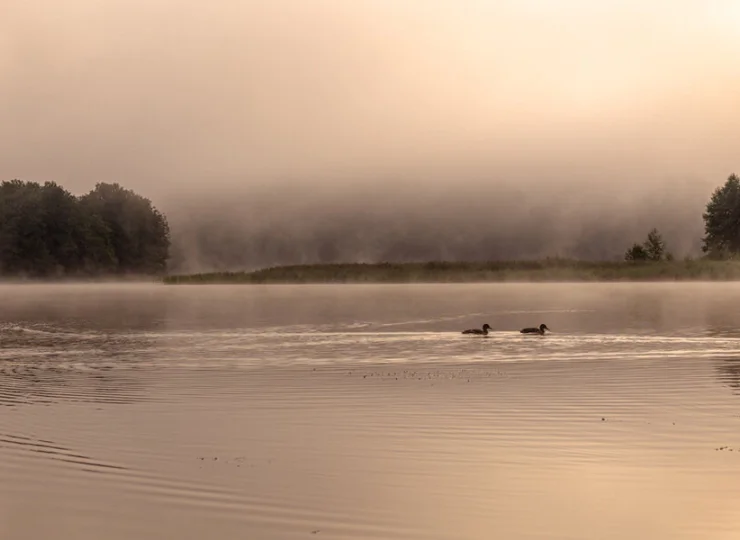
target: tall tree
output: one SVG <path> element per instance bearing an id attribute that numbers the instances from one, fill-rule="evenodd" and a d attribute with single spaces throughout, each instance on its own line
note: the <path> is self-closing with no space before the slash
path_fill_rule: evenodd
<path id="1" fill-rule="evenodd" d="M 649 260 L 658 261 L 663 260 L 665 251 L 665 243 L 661 235 L 655 227 L 648 234 L 647 238 L 643 245 L 646 253 Z"/>
<path id="2" fill-rule="evenodd" d="M 646 240 L 641 244 L 635 243 L 625 254 L 625 260 L 630 261 L 651 261 L 672 260 L 673 256 L 666 251 L 666 244 L 658 230 L 654 227 L 648 234 Z"/>
<path id="3" fill-rule="evenodd" d="M 153 274 L 165 272 L 170 242 L 169 227 L 165 216 L 152 206 L 151 201 L 117 184 L 98 183 L 93 190 L 82 198 L 82 204 L 91 214 L 99 216 L 109 231 L 109 239 L 118 267 L 120 273 L 136 273 Z"/>
<path id="4" fill-rule="evenodd" d="M 705 235 L 703 242 L 702 250 L 710 256 L 722 258 L 732 256 L 740 252 L 740 178 L 735 174 L 731 174 L 723 186 L 719 187 L 714 191 L 703 215 L 705 223 Z"/>
<path id="5" fill-rule="evenodd" d="M 83 217 L 79 211 L 78 200 L 70 193 L 55 183 L 47 182 L 40 189 L 40 207 L 43 225 L 44 242 L 49 255 L 54 261 L 38 271 L 44 274 L 63 274 L 73 272 L 79 268 L 83 245 L 83 241 L 76 233 L 80 227 Z"/>
<path id="6" fill-rule="evenodd" d="M 0 275 L 24 275 L 36 277 L 68 275 L 119 273 L 156 274 L 164 271 L 169 249 L 169 230 L 166 219 L 148 200 L 115 184 L 98 184 L 92 192 L 79 199 L 54 182 L 42 184 L 13 180 L 0 183 Z"/>
<path id="7" fill-rule="evenodd" d="M 0 263 L 4 273 L 24 275 L 44 275 L 53 264 L 54 260 L 47 247 L 45 211 L 43 202 L 41 185 L 34 182 L 24 183 L 18 180 L 14 180 L 0 184 Z"/>

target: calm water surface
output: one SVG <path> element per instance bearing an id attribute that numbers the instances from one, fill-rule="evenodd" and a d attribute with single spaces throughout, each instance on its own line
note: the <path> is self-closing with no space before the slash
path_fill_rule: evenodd
<path id="1" fill-rule="evenodd" d="M 740 284 L 539 284 L 368 286 L 165 286 L 154 285 L 0 286 L 0 539 L 291 539 L 295 538 L 368 539 L 734 539 L 740 536 Z M 546 336 L 522 336 L 517 329 L 545 322 L 554 332 Z M 495 329 L 489 338 L 462 336 L 459 331 L 487 323 Z"/>

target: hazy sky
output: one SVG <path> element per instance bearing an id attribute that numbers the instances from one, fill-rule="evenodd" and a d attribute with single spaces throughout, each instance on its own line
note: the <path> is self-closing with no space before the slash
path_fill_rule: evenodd
<path id="1" fill-rule="evenodd" d="M 0 120 L 0 176 L 55 180 L 85 189 L 95 180 L 116 179 L 133 186 L 175 188 L 192 181 L 250 182 L 285 176 L 312 182 L 345 175 L 438 175 L 460 169 L 504 176 L 512 170 L 536 171 L 545 164 L 552 181 L 585 168 L 616 172 L 622 169 L 660 181 L 671 176 L 725 176 L 738 166 L 740 106 L 740 3 L 734 0 L 687 1 L 497 0 L 298 0 L 191 2 L 180 0 L 4 0 L 0 9 Z"/>
<path id="2" fill-rule="evenodd" d="M 733 0 L 658 1 L 598 0 L 295 0 L 194 2 L 185 0 L 2 0 L 0 12 L 0 179 L 55 180 L 77 192 L 87 191 L 97 181 L 120 181 L 166 207 L 174 193 L 192 195 L 204 190 L 268 189 L 281 179 L 311 189 L 406 182 L 424 189 L 458 189 L 465 184 L 597 185 L 613 191 L 632 185 L 634 193 L 684 182 L 718 185 L 733 171 L 740 172 L 740 2 Z"/>

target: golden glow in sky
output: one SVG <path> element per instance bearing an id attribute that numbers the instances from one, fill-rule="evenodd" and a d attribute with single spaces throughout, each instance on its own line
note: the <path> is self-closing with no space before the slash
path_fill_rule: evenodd
<path id="1" fill-rule="evenodd" d="M 96 1 L 11 0 L 3 5 L 0 21 L 0 120 L 6 128 L 0 136 L 1 175 L 92 178 L 112 170 L 134 177 L 237 175 L 245 179 L 267 176 L 321 177 L 336 171 L 364 171 L 380 166 L 393 172 L 484 162 L 488 168 L 534 155 L 587 154 L 592 161 L 646 163 L 646 174 L 657 165 L 670 175 L 677 171 L 732 170 L 736 157 L 740 86 L 740 2 L 731 0 L 622 1 L 562 0 L 304 0 L 185 2 L 172 0 Z"/>

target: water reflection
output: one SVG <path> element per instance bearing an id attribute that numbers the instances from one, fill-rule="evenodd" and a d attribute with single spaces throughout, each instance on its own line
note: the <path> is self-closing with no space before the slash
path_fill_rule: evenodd
<path id="1" fill-rule="evenodd" d="M 740 297 L 740 286 L 597 284 L 583 285 L 493 285 L 489 286 L 211 287 L 103 286 L 2 289 L 0 323 L 0 538 L 254 537 L 268 540 L 299 537 L 358 539 L 527 537 L 614 538 L 643 535 L 649 519 L 651 539 L 708 538 L 738 527 L 740 464 L 737 453 L 715 451 L 728 445 L 737 424 L 735 394 L 740 394 L 740 322 L 733 309 Z M 490 321 L 495 331 L 490 339 L 464 339 L 459 329 Z M 544 322 L 556 332 L 530 340 L 515 330 Z M 8 515 L 33 515 L 4 530 Z M 544 509 L 538 522 L 529 519 L 533 507 Z M 88 530 L 64 528 L 69 523 L 90 525 Z"/>
<path id="2" fill-rule="evenodd" d="M 645 291 L 641 294 L 635 295 L 630 295 L 627 300 L 627 307 L 626 311 L 627 321 L 627 326 L 626 331 L 645 331 L 658 332 L 662 331 L 665 327 L 664 313 L 665 307 L 662 296 L 655 291 Z"/>
<path id="3" fill-rule="evenodd" d="M 150 331 L 163 328 L 168 316 L 169 307 L 165 297 L 152 298 L 152 293 L 156 291 L 156 286 L 148 285 L 50 285 L 0 285 L 0 324 L 7 327 L 61 333 L 66 331 L 78 334 L 92 332 Z"/>
<path id="4" fill-rule="evenodd" d="M 737 393 L 740 394 L 740 358 L 736 357 L 725 357 L 716 359 L 716 367 L 718 374 L 718 379 L 724 384 L 733 389 L 733 393 Z"/>

